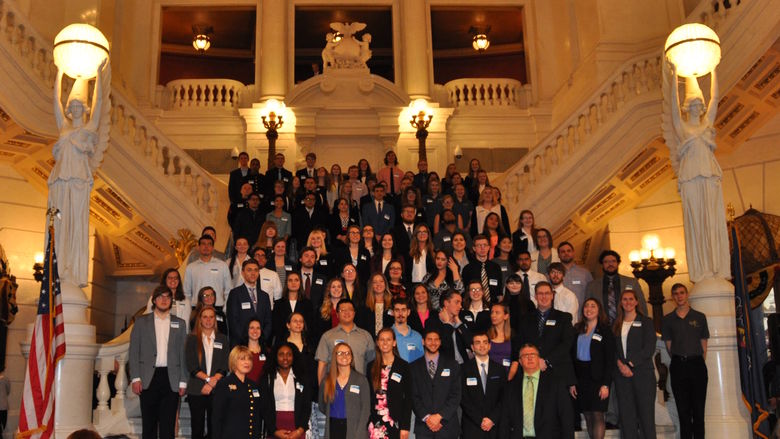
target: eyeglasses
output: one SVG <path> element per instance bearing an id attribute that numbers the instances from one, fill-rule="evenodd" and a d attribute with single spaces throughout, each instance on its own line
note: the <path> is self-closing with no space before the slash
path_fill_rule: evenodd
<path id="1" fill-rule="evenodd" d="M 426 230 L 421 230 L 417 232 L 418 235 L 425 234 L 427 235 L 429 232 Z"/>
<path id="2" fill-rule="evenodd" d="M 521 354 L 520 357 L 523 358 L 529 358 L 527 359 L 535 358 L 539 356 L 539 354 L 535 353 L 527 353 L 525 354 Z"/>
<path id="3" fill-rule="evenodd" d="M 353 269 L 346 269 L 342 272 L 345 273 L 355 273 L 355 270 Z"/>
<path id="4" fill-rule="evenodd" d="M 340 351 L 336 352 L 336 354 L 337 357 L 351 357 L 352 355 L 352 353 L 348 351 Z"/>
<path id="5" fill-rule="evenodd" d="M 203 293 L 202 296 L 202 297 L 206 298 L 204 297 L 215 297 L 215 294 L 213 293 Z"/>
<path id="6" fill-rule="evenodd" d="M 482 288 L 480 287 L 476 287 L 474 288 L 470 288 L 469 291 L 472 292 L 481 292 L 482 290 Z"/>

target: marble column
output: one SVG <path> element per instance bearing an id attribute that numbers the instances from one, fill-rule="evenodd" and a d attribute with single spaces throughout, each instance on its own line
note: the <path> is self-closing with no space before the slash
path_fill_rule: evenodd
<path id="1" fill-rule="evenodd" d="M 288 68 L 287 52 L 288 48 L 288 22 L 287 18 L 288 6 L 288 0 L 260 0 L 257 23 L 259 23 L 256 59 L 257 70 L 256 82 L 259 86 L 258 95 L 260 102 L 273 98 L 283 102 L 286 96 L 288 80 L 287 76 Z"/>
<path id="2" fill-rule="evenodd" d="M 433 78 L 431 44 L 429 40 L 431 34 L 427 17 L 427 2 L 419 0 L 400 0 L 401 36 L 401 49 L 400 54 L 401 60 L 403 84 L 411 100 L 421 98 L 430 100 Z"/>

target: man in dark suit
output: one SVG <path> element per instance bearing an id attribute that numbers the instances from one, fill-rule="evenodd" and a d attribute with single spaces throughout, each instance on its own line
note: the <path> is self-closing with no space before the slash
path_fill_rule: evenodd
<path id="1" fill-rule="evenodd" d="M 296 171 L 295 176 L 297 176 L 302 183 L 307 177 L 316 178 L 316 162 L 317 158 L 315 153 L 309 151 L 305 157 L 306 167 Z"/>
<path id="2" fill-rule="evenodd" d="M 541 370 L 549 373 L 557 380 L 568 386 L 576 384 L 576 380 L 570 355 L 570 350 L 575 338 L 575 334 L 572 325 L 572 316 L 568 313 L 557 310 L 552 307 L 554 295 L 551 284 L 545 281 L 537 283 L 535 290 L 535 295 L 537 306 L 535 312 L 531 313 L 521 322 L 519 338 L 521 344 L 530 343 L 537 347 Z"/>
<path id="3" fill-rule="evenodd" d="M 622 292 L 627 289 L 631 289 L 637 293 L 638 301 L 639 301 L 637 310 L 647 317 L 647 306 L 645 296 L 637 279 L 618 274 L 618 270 L 621 259 L 619 254 L 613 250 L 604 250 L 599 257 L 599 261 L 602 265 L 603 275 L 598 277 L 589 283 L 586 290 L 586 298 L 595 298 L 603 304 L 605 314 L 607 314 L 608 322 L 611 327 L 617 316 L 617 311 L 619 307 L 619 298 Z"/>
<path id="4" fill-rule="evenodd" d="M 487 236 L 479 234 L 473 237 L 473 247 L 475 258 L 468 264 L 463 269 L 461 276 L 465 285 L 474 280 L 479 281 L 482 285 L 484 291 L 489 291 L 489 303 L 497 303 L 503 294 L 503 277 L 500 266 L 494 262 L 488 260 L 490 248 L 490 242 Z"/>
<path id="5" fill-rule="evenodd" d="M 395 212 L 393 206 L 384 199 L 385 195 L 385 187 L 381 184 L 377 184 L 373 190 L 374 200 L 362 206 L 362 226 L 370 225 L 374 228 L 376 236 L 380 236 L 385 233 L 391 231 L 395 221 Z"/>
<path id="6" fill-rule="evenodd" d="M 365 178 L 365 182 L 366 190 L 366 194 L 362 196 L 359 201 L 359 205 L 361 212 L 364 205 L 372 203 L 374 199 L 373 196 L 373 191 L 376 185 L 377 185 L 377 181 L 376 176 L 372 174 Z"/>
<path id="7" fill-rule="evenodd" d="M 259 208 L 260 204 L 260 196 L 256 193 L 252 193 L 248 199 L 246 208 L 240 210 L 236 216 L 235 220 L 232 226 L 234 238 L 243 237 L 247 239 L 250 245 L 253 245 L 257 240 L 263 224 L 265 220 L 265 216 Z"/>
<path id="8" fill-rule="evenodd" d="M 308 192 L 303 199 L 304 203 L 302 206 L 298 206 L 293 214 L 292 224 L 293 236 L 296 240 L 299 248 L 306 246 L 309 235 L 315 227 L 326 227 L 327 223 L 327 218 L 320 209 L 315 208 L 315 193 Z"/>
<path id="9" fill-rule="evenodd" d="M 296 206 L 300 206 L 304 204 L 306 195 L 310 193 L 314 195 L 315 199 L 315 208 L 318 210 L 324 210 L 327 214 L 328 206 L 326 193 L 318 190 L 316 179 L 312 177 L 307 177 L 301 180 L 301 184 L 304 190 L 301 194 L 296 197 Z"/>
<path id="10" fill-rule="evenodd" d="M 462 419 L 462 435 L 466 438 L 494 439 L 499 437 L 501 416 L 503 409 L 502 405 L 505 398 L 505 389 L 507 382 L 507 375 L 505 367 L 489 359 L 490 341 L 487 333 L 478 333 L 473 335 L 472 342 L 472 350 L 476 357 L 465 362 L 462 367 L 462 392 L 461 405 L 463 414 Z"/>
<path id="11" fill-rule="evenodd" d="M 548 372 L 542 371 L 543 364 L 538 349 L 531 344 L 525 344 L 520 350 L 520 361 L 522 368 L 522 373 L 510 382 L 505 405 L 505 416 L 501 426 L 501 438 L 519 439 L 532 437 L 539 438 L 574 439 L 573 413 L 568 393 L 565 386 L 561 381 L 556 379 Z"/>
<path id="12" fill-rule="evenodd" d="M 229 177 L 229 182 L 228 186 L 229 198 L 231 203 L 240 203 L 242 198 L 241 195 L 241 186 L 250 179 L 250 169 L 248 166 L 249 160 L 249 156 L 247 152 L 241 152 L 238 157 L 239 167 L 230 172 Z"/>
<path id="13" fill-rule="evenodd" d="M 471 354 L 470 350 L 472 341 L 472 334 L 468 327 L 460 320 L 459 316 L 462 309 L 462 296 L 457 290 L 449 290 L 442 298 L 441 304 L 442 308 L 440 313 L 429 317 L 429 319 L 426 323 L 426 327 L 430 327 L 438 332 L 441 338 L 440 349 L 442 355 L 448 358 L 453 359 L 460 365 L 470 358 Z"/>
<path id="14" fill-rule="evenodd" d="M 323 300 L 325 285 L 329 279 L 323 274 L 318 272 L 314 269 L 316 262 L 316 250 L 311 247 L 305 247 L 301 250 L 299 260 L 300 264 L 301 280 L 301 291 L 305 297 L 311 300 L 313 308 L 315 312 L 319 310 Z"/>
<path id="15" fill-rule="evenodd" d="M 413 387 L 412 391 L 413 409 L 415 416 L 415 436 L 419 438 L 454 439 L 458 438 L 460 433 L 457 411 L 461 398 L 460 366 L 454 361 L 438 353 L 441 342 L 440 336 L 435 330 L 426 328 L 423 342 L 425 354 L 410 365 Z"/>
<path id="16" fill-rule="evenodd" d="M 430 174 L 428 172 L 428 164 L 426 160 L 422 159 L 418 161 L 417 167 L 419 172 L 414 176 L 413 180 L 413 184 L 423 195 L 427 194 L 428 184 L 428 178 Z"/>
<path id="17" fill-rule="evenodd" d="M 274 181 L 283 181 L 285 184 L 285 188 L 289 189 L 293 176 L 291 172 L 284 168 L 285 157 L 282 153 L 277 153 L 274 158 L 274 167 L 268 169 L 265 176 L 266 183 L 267 185 Z"/>
<path id="18" fill-rule="evenodd" d="M 157 438 L 159 428 L 159 437 L 163 439 L 173 439 L 175 434 L 175 421 L 179 398 L 185 394 L 189 372 L 186 365 L 185 350 L 187 323 L 182 319 L 170 314 L 173 298 L 167 287 L 159 286 L 154 291 L 152 298 L 152 313 L 141 316 L 136 320 L 131 333 L 128 363 L 133 392 L 140 396 L 140 401 L 142 420 L 142 438 L 147 439 Z M 157 352 L 159 347 L 165 347 L 165 351 Z"/>
<path id="19" fill-rule="evenodd" d="M 247 259 L 242 265 L 242 273 L 245 283 L 231 290 L 227 302 L 227 316 L 231 347 L 241 344 L 246 344 L 248 337 L 247 331 L 249 322 L 254 318 L 258 319 L 261 323 L 262 335 L 266 341 L 270 341 L 272 334 L 272 319 L 269 295 L 258 288 L 257 280 L 259 276 L 260 268 L 259 263 L 253 259 Z"/>
<path id="20" fill-rule="evenodd" d="M 406 256 L 409 255 L 411 239 L 414 233 L 415 220 L 416 214 L 416 208 L 410 204 L 405 204 L 401 209 L 401 223 L 393 228 L 393 238 L 394 246 L 399 254 Z"/>

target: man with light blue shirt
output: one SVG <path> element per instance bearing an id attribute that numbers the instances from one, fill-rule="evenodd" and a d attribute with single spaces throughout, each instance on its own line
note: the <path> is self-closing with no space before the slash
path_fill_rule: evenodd
<path id="1" fill-rule="evenodd" d="M 423 356 L 423 347 L 421 335 L 407 325 L 407 321 L 410 311 L 408 302 L 400 298 L 397 298 L 392 300 L 392 307 L 395 324 L 392 327 L 396 337 L 396 341 L 399 354 L 404 361 L 410 363 Z"/>
<path id="2" fill-rule="evenodd" d="M 214 239 L 208 235 L 202 235 L 198 241 L 198 251 L 200 255 L 197 260 L 187 265 L 183 285 L 184 294 L 189 297 L 192 304 L 197 303 L 197 292 L 202 288 L 208 286 L 212 288 L 216 294 L 216 300 L 215 307 L 221 310 L 227 299 L 228 294 L 232 288 L 232 283 L 228 265 L 223 261 L 213 256 L 214 248 Z"/>

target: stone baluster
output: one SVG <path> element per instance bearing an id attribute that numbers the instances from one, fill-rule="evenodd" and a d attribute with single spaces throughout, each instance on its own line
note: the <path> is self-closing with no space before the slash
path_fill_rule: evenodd
<path id="1" fill-rule="evenodd" d="M 117 374 L 115 380 L 115 385 L 116 393 L 113 399 L 112 398 L 111 409 L 112 413 L 120 413 L 124 412 L 124 406 L 126 391 L 128 385 L 126 371 L 127 354 L 123 353 L 117 358 L 118 366 Z"/>
<path id="2" fill-rule="evenodd" d="M 110 388 L 108 382 L 108 374 L 113 368 L 113 362 L 105 358 L 99 358 L 96 363 L 96 367 L 99 375 L 99 382 L 96 391 L 97 407 L 94 411 L 93 415 L 95 423 L 99 423 L 101 418 L 104 418 L 110 415 L 109 403 L 110 395 Z"/>
<path id="3" fill-rule="evenodd" d="M 174 169 L 174 165 L 173 161 L 174 161 L 169 147 L 166 146 L 164 149 L 165 153 L 165 157 L 164 174 L 168 176 L 169 176 L 173 175 Z"/>

